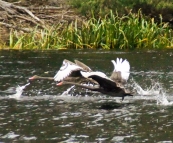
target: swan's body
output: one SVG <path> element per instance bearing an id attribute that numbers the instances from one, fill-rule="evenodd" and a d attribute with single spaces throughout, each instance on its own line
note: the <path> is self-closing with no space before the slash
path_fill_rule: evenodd
<path id="1" fill-rule="evenodd" d="M 92 91 L 97 91 L 101 93 L 106 94 L 113 97 L 122 97 L 122 101 L 123 100 L 125 96 L 134 96 L 129 92 L 128 92 L 122 87 L 117 86 L 115 82 L 110 82 L 112 81 L 102 78 L 101 78 L 98 76 L 94 76 L 96 75 L 92 76 L 90 76 L 94 79 L 99 83 L 99 87 L 98 85 L 92 86 L 83 85 L 78 83 L 72 82 L 63 81 L 57 84 L 59 86 L 64 84 L 67 85 L 65 84 L 73 85 L 83 88 L 88 89 Z M 103 84 L 103 80 L 105 81 Z"/>

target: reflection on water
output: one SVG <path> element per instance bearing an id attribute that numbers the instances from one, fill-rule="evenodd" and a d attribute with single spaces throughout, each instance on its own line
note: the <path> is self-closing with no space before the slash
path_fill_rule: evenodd
<path id="1" fill-rule="evenodd" d="M 144 52 L 131 52 L 99 51 L 78 51 L 52 51 L 44 52 L 12 51 L 0 51 L 0 69 L 1 67 L 0 79 L 0 142 L 25 141 L 39 142 L 46 141 L 57 142 L 61 141 L 68 142 L 99 142 L 160 142 L 172 142 L 173 122 L 172 118 L 173 114 L 172 109 L 173 95 L 173 78 L 172 51 Z M 83 62 L 89 66 L 94 70 L 98 70 L 104 72 L 109 76 L 113 70 L 113 66 L 110 61 L 118 57 L 125 58 L 130 62 L 131 68 L 131 74 L 128 86 L 137 92 L 134 97 L 126 97 L 123 102 L 120 98 L 115 98 L 100 94 L 95 92 L 91 92 L 77 88 L 73 86 L 67 86 L 57 87 L 54 81 L 47 81 L 40 80 L 28 82 L 28 78 L 34 75 L 49 76 L 53 77 L 61 65 L 64 58 L 71 60 L 77 59 Z M 19 98 L 8 98 L 13 95 Z"/>

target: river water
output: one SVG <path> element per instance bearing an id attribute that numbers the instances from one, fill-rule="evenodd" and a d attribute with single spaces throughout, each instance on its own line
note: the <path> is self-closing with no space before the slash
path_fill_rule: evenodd
<path id="1" fill-rule="evenodd" d="M 145 52 L 139 51 L 127 52 L 105 51 L 100 50 L 94 51 L 85 51 L 81 50 L 71 51 L 33 51 L 15 51 L 0 51 L 0 142 L 6 143 L 13 142 L 101 142 L 137 142 L 147 142 L 172 143 L 173 139 L 173 72 L 173 51 L 169 50 L 161 51 L 149 51 Z M 83 62 L 95 71 L 101 71 L 109 76 L 113 70 L 113 66 L 110 61 L 118 57 L 127 59 L 130 63 L 131 67 L 131 73 L 128 85 L 136 91 L 134 97 L 126 97 L 123 102 L 120 98 L 115 98 L 97 93 L 95 93 L 69 86 L 65 86 L 57 87 L 55 82 L 43 80 L 29 81 L 28 78 L 34 75 L 48 76 L 53 77 L 59 69 L 64 58 L 72 61 L 76 59 Z M 16 88 L 21 90 L 16 93 Z M 21 88 L 26 85 L 26 87 L 22 90 Z M 20 97 L 15 97 L 17 93 Z"/>

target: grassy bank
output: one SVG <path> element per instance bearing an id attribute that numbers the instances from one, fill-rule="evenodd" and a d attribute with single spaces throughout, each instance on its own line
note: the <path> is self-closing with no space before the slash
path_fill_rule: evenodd
<path id="1" fill-rule="evenodd" d="M 0 48 L 21 49 L 43 49 L 41 50 L 50 49 L 115 49 L 119 50 L 120 49 L 130 50 L 137 49 L 156 49 L 173 48 L 173 40 L 172 36 L 173 32 L 171 26 L 170 28 L 171 21 L 173 18 L 169 17 L 173 12 L 173 4 L 172 0 L 127 0 L 129 1 L 121 0 L 80 0 L 69 0 L 67 5 L 69 4 L 78 14 L 76 15 L 82 15 L 85 17 L 85 21 L 77 20 L 71 20 L 65 24 L 60 22 L 59 21 L 49 28 L 43 28 L 31 26 L 30 29 L 35 29 L 30 32 L 22 32 L 17 28 L 17 30 L 11 29 L 9 40 L 4 42 L 1 39 L 1 38 L 6 37 L 5 34 L 0 34 L 0 43 L 4 43 L 0 47 Z M 21 23 L 28 28 L 29 22 L 25 21 L 28 23 Z M 67 1 L 63 1 L 63 4 L 67 3 Z M 36 2 L 40 4 L 41 0 Z M 44 4 L 48 1 L 44 0 Z M 20 20 L 19 23 L 14 24 L 16 25 L 20 24 Z M 60 18 L 64 17 L 62 15 Z"/>
<path id="2" fill-rule="evenodd" d="M 130 13 L 126 16 L 118 16 L 118 14 L 114 14 L 111 12 L 105 17 L 100 19 L 92 18 L 89 20 L 79 24 L 79 22 L 75 21 L 68 25 L 64 26 L 60 24 L 55 26 L 47 30 L 40 30 L 36 28 L 33 32 L 25 34 L 18 36 L 17 32 L 13 31 L 11 32 L 9 45 L 11 49 L 63 49 L 87 49 L 85 48 L 94 49 L 125 49 L 129 50 L 138 49 L 154 49 L 173 48 L 173 32 L 167 24 L 162 23 L 162 17 L 160 20 L 160 24 L 156 23 L 153 19 L 146 20 L 140 11 L 137 13 Z"/>

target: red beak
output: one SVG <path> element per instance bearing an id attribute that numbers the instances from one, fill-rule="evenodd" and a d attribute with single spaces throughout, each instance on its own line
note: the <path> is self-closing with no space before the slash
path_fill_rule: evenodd
<path id="1" fill-rule="evenodd" d="M 34 75 L 33 77 L 30 77 L 29 80 L 33 80 L 34 79 Z"/>
<path id="2" fill-rule="evenodd" d="M 60 86 L 64 83 L 62 81 L 58 83 L 57 86 Z"/>

